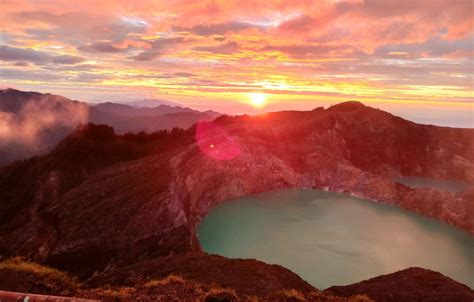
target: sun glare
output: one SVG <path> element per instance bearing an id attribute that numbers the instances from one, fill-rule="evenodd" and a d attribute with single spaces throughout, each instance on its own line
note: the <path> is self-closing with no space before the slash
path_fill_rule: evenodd
<path id="1" fill-rule="evenodd" d="M 267 95 L 263 93 L 249 93 L 250 103 L 251 101 L 252 106 L 259 108 L 263 107 L 265 104 Z"/>

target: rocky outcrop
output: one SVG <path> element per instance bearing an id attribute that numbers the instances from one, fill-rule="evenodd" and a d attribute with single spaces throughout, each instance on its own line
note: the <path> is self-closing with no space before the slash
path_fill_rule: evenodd
<path id="1" fill-rule="evenodd" d="M 470 302 L 474 300 L 474 291 L 468 287 L 453 280 L 437 272 L 420 268 L 411 268 L 390 274 L 377 277 L 347 286 L 334 286 L 325 290 L 324 293 L 337 296 L 347 297 L 363 293 L 377 302 L 395 302 L 402 301 L 409 302 L 422 301 L 426 302 L 445 301 Z"/>
<path id="2" fill-rule="evenodd" d="M 196 235 L 196 225 L 215 205 L 234 197 L 282 188 L 312 188 L 344 192 L 376 201 L 395 205 L 457 226 L 474 234 L 474 223 L 472 190 L 456 194 L 428 189 L 412 189 L 394 181 L 395 177 L 407 175 L 455 179 L 472 182 L 474 178 L 474 130 L 445 128 L 415 124 L 358 103 L 335 105 L 327 110 L 321 108 L 306 112 L 281 112 L 252 117 L 221 117 L 203 127 L 192 128 L 174 138 L 164 137 L 156 140 L 146 152 L 135 152 L 143 139 L 116 137 L 109 138 L 88 136 L 86 147 L 101 142 L 100 148 L 92 148 L 98 157 L 85 161 L 94 168 L 82 169 L 83 163 L 72 156 L 77 148 L 66 149 L 61 154 L 55 151 L 48 156 L 3 169 L 0 173 L 0 205 L 9 212 L 0 225 L 0 251 L 5 254 L 20 254 L 65 270 L 77 273 L 85 279 L 96 272 L 112 270 L 138 261 L 201 250 Z M 127 151 L 117 158 L 104 151 L 122 144 L 124 140 L 133 147 L 134 156 L 127 156 Z M 80 130 L 68 142 L 75 146 L 83 146 Z M 21 206 L 12 206 L 18 199 L 16 192 L 22 192 Z M 16 175 L 12 185 L 10 175 Z M 196 135 L 197 128 L 203 131 Z"/>

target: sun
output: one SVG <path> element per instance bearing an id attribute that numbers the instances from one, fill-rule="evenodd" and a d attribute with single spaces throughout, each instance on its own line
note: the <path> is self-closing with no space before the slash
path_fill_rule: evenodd
<path id="1" fill-rule="evenodd" d="M 255 107 L 260 108 L 264 106 L 266 102 L 266 97 L 268 96 L 264 93 L 249 93 L 248 95 L 250 99 L 251 104 Z"/>

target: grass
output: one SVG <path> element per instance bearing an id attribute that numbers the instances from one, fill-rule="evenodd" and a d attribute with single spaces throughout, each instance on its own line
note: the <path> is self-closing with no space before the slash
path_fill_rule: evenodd
<path id="1" fill-rule="evenodd" d="M 7 270 L 29 274 L 32 274 L 39 278 L 40 278 L 41 284 L 54 291 L 62 292 L 65 290 L 73 292 L 77 291 L 80 287 L 80 285 L 75 278 L 70 277 L 69 275 L 56 269 L 29 261 L 21 257 L 12 257 L 14 258 L 9 258 L 0 262 L 0 270 Z"/>
<path id="2" fill-rule="evenodd" d="M 183 277 L 172 274 L 161 280 L 152 280 L 146 283 L 145 286 L 146 287 L 150 287 L 161 286 L 166 285 L 170 283 L 179 283 L 181 284 L 185 282 L 185 281 L 183 278 Z"/>
<path id="3" fill-rule="evenodd" d="M 142 295 L 143 289 L 147 288 L 160 291 L 172 289 L 176 295 L 181 290 L 187 288 L 193 289 L 194 296 L 199 298 L 200 301 L 212 301 L 225 298 L 229 301 L 239 301 L 238 295 L 234 289 L 228 288 L 223 288 L 216 284 L 210 285 L 203 284 L 190 280 L 186 280 L 181 276 L 172 274 L 162 279 L 149 281 L 141 284 L 138 288 L 124 287 L 107 287 L 91 289 L 85 289 L 76 279 L 71 277 L 66 273 L 53 268 L 35 263 L 20 257 L 13 257 L 0 262 L 0 270 L 9 273 L 9 271 L 23 273 L 25 277 L 34 280 L 36 286 L 40 286 L 48 288 L 51 292 L 59 294 L 69 294 L 85 296 L 89 298 L 98 298 L 96 297 L 119 299 L 122 301 L 127 301 L 136 295 Z M 306 301 L 363 302 L 373 302 L 373 300 L 364 295 L 356 295 L 348 298 L 327 296 L 317 291 L 305 294 L 295 289 L 284 289 L 275 293 L 275 296 L 269 297 L 246 296 L 240 297 L 240 301 L 246 302 L 272 301 L 276 299 L 279 301 L 287 301 L 302 302 Z"/>
<path id="4" fill-rule="evenodd" d="M 256 296 L 252 295 L 248 296 L 250 295 L 246 295 L 242 297 L 242 301 L 249 302 L 260 302 L 260 299 Z"/>
<path id="5" fill-rule="evenodd" d="M 86 293 L 91 294 L 101 297 L 116 298 L 117 298 L 121 300 L 127 299 L 135 290 L 134 288 L 126 287 L 119 287 L 117 288 L 98 288 L 91 290 Z"/>
<path id="6" fill-rule="evenodd" d="M 306 301 L 305 296 L 300 292 L 295 289 L 285 289 L 280 291 L 280 294 L 288 299 L 291 299 L 295 301 Z"/>
<path id="7" fill-rule="evenodd" d="M 229 288 L 225 288 L 213 287 L 206 293 L 202 301 L 208 301 L 212 299 L 213 297 L 217 302 L 218 300 L 217 299 L 221 298 L 225 297 L 229 300 L 221 300 L 224 301 L 238 301 L 238 297 L 234 289 Z"/>
<path id="8" fill-rule="evenodd" d="M 357 295 L 349 297 L 349 302 L 374 302 L 374 301 L 365 295 Z"/>

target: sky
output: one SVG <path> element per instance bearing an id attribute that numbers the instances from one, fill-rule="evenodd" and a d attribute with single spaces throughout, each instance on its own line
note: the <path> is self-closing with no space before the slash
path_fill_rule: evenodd
<path id="1" fill-rule="evenodd" d="M 254 112 L 289 109 L 307 109 L 352 100 L 423 120 L 448 120 L 455 124 L 473 127 L 474 79 L 474 51 L 473 2 L 469 0 L 344 0 L 307 1 L 303 0 L 281 1 L 233 0 L 193 1 L 66 1 L 0 0 L 0 86 L 59 94 L 71 98 L 90 102 L 135 100 L 147 97 L 171 100 L 196 109 L 212 109 L 228 113 Z"/>

